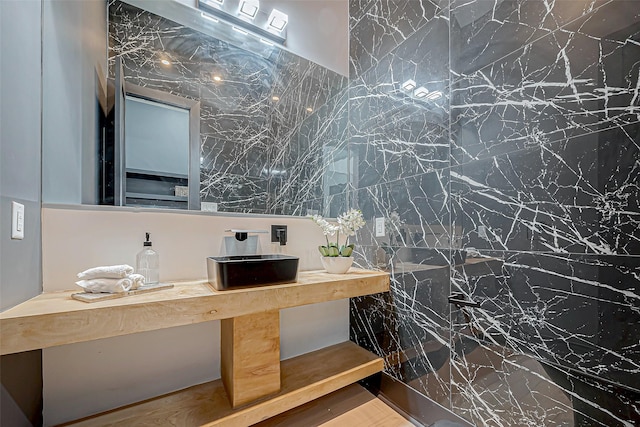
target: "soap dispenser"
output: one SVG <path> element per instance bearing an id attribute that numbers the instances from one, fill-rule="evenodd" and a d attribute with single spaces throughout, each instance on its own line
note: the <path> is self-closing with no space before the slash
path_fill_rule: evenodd
<path id="1" fill-rule="evenodd" d="M 145 278 L 145 285 L 157 284 L 159 281 L 159 254 L 152 249 L 152 243 L 150 240 L 150 233 L 146 232 L 146 240 L 143 244 L 143 249 L 137 254 L 136 261 L 136 269 L 137 273 L 143 275 Z"/>

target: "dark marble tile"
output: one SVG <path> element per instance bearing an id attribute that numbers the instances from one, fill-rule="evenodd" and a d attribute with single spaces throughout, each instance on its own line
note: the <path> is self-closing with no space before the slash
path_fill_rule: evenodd
<path id="1" fill-rule="evenodd" d="M 375 0 L 349 0 L 349 26 L 350 30 L 363 18 L 368 10 L 375 4 Z"/>
<path id="2" fill-rule="evenodd" d="M 347 98 L 345 94 L 347 82 L 345 77 L 284 50 L 274 49 L 257 53 L 201 33 L 116 0 L 110 4 L 110 72 L 113 76 L 114 56 L 122 57 L 127 82 L 198 100 L 201 104 L 201 165 L 203 169 L 201 186 L 203 201 L 217 201 L 227 211 L 299 214 L 303 201 L 322 198 L 323 181 L 334 180 L 337 171 L 330 172 L 335 176 L 325 178 L 323 174 L 329 171 L 333 152 L 346 143 Z M 164 59 L 171 61 L 168 65 L 160 63 Z M 249 193 L 252 188 L 256 189 L 256 194 Z"/>
<path id="3" fill-rule="evenodd" d="M 375 0 L 373 3 L 350 31 L 350 74 L 352 78 L 359 76 L 405 40 L 442 10 L 436 1 L 432 0 L 399 1 L 395 0 Z"/>
<path id="4" fill-rule="evenodd" d="M 396 181 L 360 189 L 354 192 L 354 206 L 361 210 L 368 225 L 357 236 L 358 242 L 362 244 L 371 244 L 375 242 L 380 246 L 383 242 L 390 246 L 403 246 L 436 248 L 449 247 L 452 234 L 449 223 L 448 184 L 448 171 L 433 172 Z M 386 236 L 377 239 L 374 232 L 375 218 L 385 217 Z"/>
<path id="5" fill-rule="evenodd" d="M 238 175 L 223 173 L 213 170 L 201 169 L 200 199 L 204 202 L 212 202 L 218 204 L 218 211 L 223 212 L 262 213 L 267 213 L 267 204 L 269 199 L 268 188 L 268 181 L 258 178 L 254 178 L 243 175 Z"/>
<path id="6" fill-rule="evenodd" d="M 637 183 L 640 175 L 640 134 L 638 125 L 598 133 L 486 160 L 469 163 L 451 170 L 452 196 L 454 221 L 462 235 L 464 245 L 478 248 L 508 250 L 574 252 L 610 254 L 640 254 L 638 235 L 640 224 L 638 220 L 640 189 Z"/>
<path id="7" fill-rule="evenodd" d="M 640 345 L 635 334 L 635 328 L 640 319 L 640 295 L 637 291 L 640 257 L 621 256 L 539 254 L 511 252 L 495 253 L 485 252 L 486 259 L 482 266 L 466 264 L 455 269 L 452 278 L 452 292 L 461 292 L 479 304 L 480 308 L 459 308 L 452 315 L 452 328 L 466 335 L 494 345 L 499 345 L 519 354 L 526 354 L 538 360 L 637 390 L 640 383 Z"/>
<path id="8" fill-rule="evenodd" d="M 628 1 L 617 1 L 608 3 L 591 13 L 489 64 L 478 69 L 456 72 L 452 86 L 452 159 L 454 163 L 463 163 L 593 132 L 622 127 L 640 120 L 640 100 L 637 94 L 640 47 L 640 15 L 636 3 Z"/>
<path id="9" fill-rule="evenodd" d="M 449 289 L 449 269 L 447 265 L 437 268 L 410 268 L 408 264 L 391 270 L 391 293 L 351 299 L 351 339 L 385 358 L 385 372 L 407 384 L 442 404 L 448 406 L 449 384 L 449 334 L 447 316 L 444 314 L 448 304 L 446 299 Z M 364 253 L 377 250 L 375 247 L 357 247 Z"/>
<path id="10" fill-rule="evenodd" d="M 453 411 L 476 425 L 499 425 L 514 426 L 521 425 L 544 426 L 574 426 L 574 413 L 571 398 L 562 387 L 556 384 L 539 361 L 524 354 L 514 352 L 500 345 L 463 334 L 452 334 L 454 350 L 451 361 L 451 407 Z"/>
<path id="11" fill-rule="evenodd" d="M 551 2 L 524 0 L 452 0 L 451 5 L 451 66 L 454 76 L 467 74 L 481 69 L 485 66 L 518 50 L 539 38 L 546 36 L 573 20 L 588 14 L 609 1 L 607 0 L 568 1 L 555 1 Z"/>
<path id="12" fill-rule="evenodd" d="M 448 65 L 446 60 L 448 49 L 448 25 L 445 19 L 435 19 L 427 24 L 360 78 L 352 80 L 349 90 L 350 96 L 349 117 L 351 149 L 358 169 L 354 186 L 362 187 L 413 175 L 448 166 L 449 147 L 448 130 Z M 432 92 L 442 95 L 437 99 L 415 98 L 411 92 L 402 88 L 403 83 L 410 79 Z"/>

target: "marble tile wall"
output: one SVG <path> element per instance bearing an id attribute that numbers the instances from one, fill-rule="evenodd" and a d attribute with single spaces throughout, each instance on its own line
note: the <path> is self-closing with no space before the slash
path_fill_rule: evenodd
<path id="1" fill-rule="evenodd" d="M 351 339 L 386 358 L 386 372 L 475 424 L 496 426 L 630 426 L 640 424 L 640 115 L 640 6 L 633 0 L 457 0 L 437 1 L 351 0 L 350 5 L 351 46 L 349 94 L 349 151 L 353 165 L 348 197 L 372 225 L 374 217 L 386 217 L 387 236 L 375 237 L 372 226 L 358 236 L 358 260 L 364 266 L 391 270 L 392 293 L 357 299 L 351 301 Z M 443 96 L 433 100 L 418 100 L 400 87 L 408 78 Z M 456 293 L 479 304 L 478 308 L 450 305 L 446 297 Z M 464 262 L 459 249 L 468 249 Z"/>
<path id="2" fill-rule="evenodd" d="M 201 104 L 201 170 L 200 201 L 217 203 L 220 211 L 233 212 L 306 215 L 308 210 L 326 211 L 330 204 L 324 199 L 323 176 L 331 174 L 345 149 L 347 111 L 346 78 L 317 64 L 275 47 L 262 47 L 260 51 L 250 51 L 116 0 L 109 5 L 109 39 L 110 73 L 113 77 L 114 56 L 122 57 L 126 82 L 198 100 Z M 161 64 L 162 59 L 170 60 L 170 65 Z M 222 78 L 219 82 L 213 80 L 214 74 Z M 341 193 L 347 191 L 345 179 Z"/>

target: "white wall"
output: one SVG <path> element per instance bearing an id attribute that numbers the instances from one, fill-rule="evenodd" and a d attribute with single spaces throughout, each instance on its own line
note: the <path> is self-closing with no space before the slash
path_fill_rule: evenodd
<path id="1" fill-rule="evenodd" d="M 41 203 L 41 86 L 40 81 L 41 69 L 41 1 L 8 1 L 0 0 L 0 312 L 41 293 L 40 207 Z M 40 351 L 15 354 L 0 357 L 0 379 L 2 383 L 0 398 L 0 425 L 14 426 L 29 425 L 40 420 L 41 374 Z M 11 240 L 11 201 L 21 202 L 25 207 L 24 240 Z"/>
<path id="2" fill-rule="evenodd" d="M 261 6 L 268 10 L 275 8 L 287 14 L 289 18 L 289 22 L 287 26 L 287 49 L 304 58 L 308 59 L 345 76 L 349 76 L 349 9 L 348 0 L 261 0 Z"/>
<path id="3" fill-rule="evenodd" d="M 121 263 L 135 264 L 135 254 L 140 250 L 145 230 L 152 233 L 153 246 L 160 254 L 160 280 L 206 279 L 206 257 L 219 254 L 226 228 L 270 229 L 271 224 L 288 224 L 288 244 L 283 247 L 270 243 L 269 235 L 260 235 L 260 243 L 264 253 L 283 252 L 300 256 L 300 270 L 321 269 L 316 243 L 324 239 L 319 229 L 308 218 L 239 216 L 216 216 L 207 214 L 119 208 L 79 206 L 49 206 L 42 209 L 43 233 L 43 278 L 45 291 L 72 289 L 76 273 L 92 266 Z M 45 425 L 52 425 L 197 384 L 219 378 L 219 323 L 217 321 L 57 347 L 43 350 L 44 409 Z M 349 314 L 348 300 L 343 300 L 281 310 L 281 356 L 285 359 L 336 343 L 348 340 Z"/>
<path id="4" fill-rule="evenodd" d="M 41 88 L 40 84 L 41 62 L 40 2 L 24 2 L 0 1 L 0 194 L 0 310 L 4 310 L 38 294 L 41 289 L 40 260 L 40 215 L 41 187 L 40 180 L 41 146 L 40 142 L 41 126 Z M 25 204 L 25 240 L 11 240 L 11 200 Z"/>
<path id="5" fill-rule="evenodd" d="M 42 151 L 45 160 L 42 167 L 44 202 L 97 204 L 98 164 L 97 159 L 99 136 L 98 117 L 100 113 L 99 96 L 106 97 L 105 90 L 107 46 L 106 7 L 104 0 L 44 0 L 42 17 L 43 27 L 42 48 L 43 126 Z"/>

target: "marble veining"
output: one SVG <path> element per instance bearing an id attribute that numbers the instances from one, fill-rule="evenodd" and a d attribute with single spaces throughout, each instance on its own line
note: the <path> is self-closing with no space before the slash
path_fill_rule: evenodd
<path id="1" fill-rule="evenodd" d="M 109 35 L 110 73 L 113 77 L 114 57 L 119 56 L 123 62 L 125 80 L 130 83 L 163 91 L 200 101 L 201 166 L 200 201 L 217 203 L 219 211 L 305 215 L 312 200 L 318 202 L 324 199 L 323 177 L 332 175 L 346 143 L 346 78 L 317 64 L 275 47 L 262 47 L 260 51 L 247 50 L 232 41 L 218 39 L 116 0 L 109 4 Z M 318 211 L 330 210 L 327 203 L 322 203 Z"/>
<path id="2" fill-rule="evenodd" d="M 363 267 L 388 269 L 392 277 L 391 293 L 351 300 L 351 339 L 385 358 L 385 372 L 479 426 L 632 426 L 640 424 L 640 56 L 640 6 L 631 0 L 495 0 L 427 2 L 369 1 L 350 0 L 351 70 L 349 85 L 349 151 L 354 164 L 348 192 L 349 201 L 362 210 L 369 224 L 358 237 L 357 263 Z M 443 94 L 434 103 L 424 103 L 399 88 L 409 78 Z M 385 217 L 386 236 L 375 236 L 373 218 Z M 448 303 L 451 294 L 478 304 L 476 308 Z"/>

